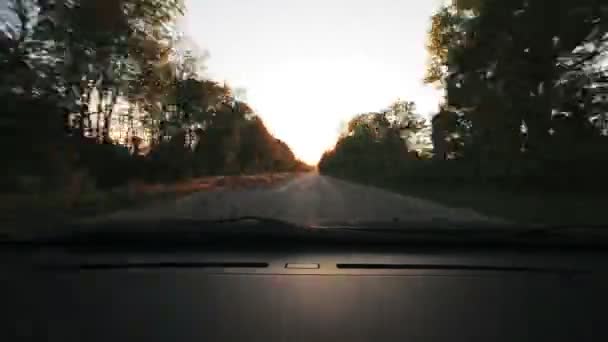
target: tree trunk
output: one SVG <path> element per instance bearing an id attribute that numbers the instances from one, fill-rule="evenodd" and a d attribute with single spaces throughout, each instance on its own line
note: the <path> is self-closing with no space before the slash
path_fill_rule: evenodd
<path id="1" fill-rule="evenodd" d="M 103 92 L 102 90 L 98 90 L 98 100 L 96 118 L 97 122 L 96 123 L 95 136 L 95 140 L 99 142 L 100 139 L 102 135 L 101 132 L 101 119 L 103 111 Z"/>
<path id="2" fill-rule="evenodd" d="M 111 138 L 110 136 L 112 119 L 113 115 L 114 108 L 117 100 L 117 95 L 115 91 L 112 91 L 111 98 L 111 100 L 108 106 L 108 108 L 105 112 L 103 131 L 102 138 L 103 136 L 103 142 L 106 143 L 111 143 Z"/>
<path id="3" fill-rule="evenodd" d="M 78 120 L 78 130 L 79 136 L 84 137 L 86 136 L 85 121 L 87 121 L 90 129 L 91 125 L 89 112 L 90 90 L 85 88 L 81 96 L 81 100 L 80 109 Z"/>

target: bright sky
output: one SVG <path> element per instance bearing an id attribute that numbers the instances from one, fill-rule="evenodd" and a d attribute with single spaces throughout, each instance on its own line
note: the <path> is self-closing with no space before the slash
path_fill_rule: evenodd
<path id="1" fill-rule="evenodd" d="M 187 0 L 188 10 L 183 24 L 186 32 L 198 46 L 209 51 L 208 72 L 212 79 L 227 81 L 232 87 L 246 88 L 246 99 L 255 109 L 275 136 L 287 142 L 297 156 L 307 162 L 316 163 L 323 152 L 333 146 L 345 122 L 358 113 L 381 110 L 398 98 L 415 101 L 420 113 L 427 114 L 436 111 L 442 92 L 422 84 L 427 58 L 425 47 L 426 34 L 430 26 L 430 17 L 443 0 L 316 0 L 298 1 L 272 0 Z"/>

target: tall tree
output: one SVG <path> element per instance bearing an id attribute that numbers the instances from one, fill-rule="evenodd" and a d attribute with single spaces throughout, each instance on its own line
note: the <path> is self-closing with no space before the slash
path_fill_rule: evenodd
<path id="1" fill-rule="evenodd" d="M 482 0 L 478 1 L 459 1 L 453 6 L 443 9 L 434 17 L 429 39 L 429 48 L 431 60 L 427 82 L 442 81 L 447 91 L 447 103 L 463 113 L 472 125 L 472 142 L 479 158 L 505 160 L 516 158 L 525 147 L 526 152 L 541 158 L 551 150 L 550 136 L 555 130 L 554 120 L 556 112 L 569 116 L 578 116 L 571 103 L 592 84 L 579 81 L 589 79 L 588 72 L 602 64 L 597 63 L 605 52 L 607 39 L 606 31 L 607 9 L 600 1 L 588 0 L 582 2 L 537 0 Z M 570 94 L 568 100 L 564 94 Z"/>

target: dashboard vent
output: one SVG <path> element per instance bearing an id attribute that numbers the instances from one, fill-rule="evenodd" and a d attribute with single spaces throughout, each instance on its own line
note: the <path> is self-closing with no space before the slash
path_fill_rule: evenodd
<path id="1" fill-rule="evenodd" d="M 126 262 L 124 263 L 88 263 L 61 265 L 46 265 L 42 267 L 43 269 L 56 270 L 85 270 L 138 269 L 149 269 L 172 268 L 267 268 L 269 263 L 257 262 Z"/>
<path id="2" fill-rule="evenodd" d="M 444 264 L 378 264 L 356 263 L 339 263 L 335 265 L 339 269 L 353 269 L 376 270 L 389 270 L 393 269 L 398 270 L 457 270 L 484 271 L 511 272 L 524 272 L 547 273 L 557 273 L 572 272 L 568 270 L 548 269 L 544 268 L 524 267 L 498 266 L 474 265 Z"/>

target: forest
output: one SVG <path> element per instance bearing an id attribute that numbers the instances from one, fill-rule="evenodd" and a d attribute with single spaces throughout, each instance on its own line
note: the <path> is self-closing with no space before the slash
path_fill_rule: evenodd
<path id="1" fill-rule="evenodd" d="M 203 176 L 248 174 L 310 170 L 308 166 L 298 160 L 287 145 L 270 134 L 261 118 L 230 86 L 205 78 L 205 55 L 178 29 L 177 21 L 186 9 L 182 0 L 10 0 L 7 24 L 0 34 L 0 101 L 3 105 L 0 121 L 3 131 L 0 140 L 5 165 L 0 187 L 2 193 L 64 193 L 78 188 L 111 189 L 135 181 L 152 183 L 171 182 Z"/>
<path id="2" fill-rule="evenodd" d="M 461 0 L 442 7 L 431 19 L 427 42 L 429 61 L 424 82 L 444 90 L 444 99 L 437 113 L 428 119 L 417 114 L 413 103 L 401 101 L 383 111 L 356 116 L 350 123 L 333 150 L 326 152 L 319 164 L 322 173 L 426 197 L 455 206 L 471 207 L 496 213 L 533 219 L 564 216 L 555 213 L 577 213 L 575 222 L 589 222 L 601 212 L 600 197 L 607 188 L 605 178 L 608 167 L 608 4 L 600 0 Z M 422 133 L 427 143 L 420 145 L 415 142 Z M 594 205 L 583 199 L 595 196 Z"/>
<path id="3" fill-rule="evenodd" d="M 476 1 L 458 1 L 441 9 L 432 17 L 428 39 L 429 64 L 424 81 L 444 89 L 445 98 L 438 113 L 428 120 L 415 113 L 415 105 L 397 102 L 391 109 L 361 115 L 352 120 L 334 150 L 327 152 L 319 165 L 322 172 L 353 177 L 395 178 L 396 182 L 496 184 L 547 189 L 578 189 L 595 190 L 604 188 L 603 176 L 608 169 L 608 58 L 608 3 L 592 0 L 577 1 L 563 0 L 480 0 Z M 431 146 L 422 151 L 411 141 L 411 136 L 418 136 L 422 130 L 427 132 Z"/>
<path id="4" fill-rule="evenodd" d="M 312 168 L 297 159 L 286 144 L 271 135 L 261 118 L 239 95 L 239 90 L 205 77 L 206 54 L 193 45 L 176 24 L 186 10 L 183 0 L 9 0 L 8 20 L 0 32 L 0 99 L 2 108 L 0 144 L 5 162 L 0 193 L 60 194 L 107 191 L 133 183 L 169 183 L 209 176 L 308 171 Z M 478 203 L 494 201 L 496 192 L 472 196 L 487 189 L 534 194 L 536 203 L 550 199 L 547 193 L 603 194 L 607 187 L 604 177 L 608 168 L 608 5 L 604 0 L 455 0 L 439 9 L 430 19 L 427 41 L 428 65 L 423 82 L 443 90 L 444 99 L 432 118 L 419 115 L 414 102 L 400 100 L 377 112 L 357 114 L 348 124 L 334 148 L 323 155 L 317 167 L 322 174 L 426 196 L 434 189 L 441 189 L 432 199 L 441 201 L 458 197 L 455 204 L 473 208 L 475 203 L 457 201 L 475 197 Z M 559 201 L 587 208 L 583 201 L 571 196 Z M 537 208 L 520 199 L 518 207 Z M 560 208 L 569 212 L 572 208 L 560 202 Z M 458 189 L 466 189 L 466 197 Z"/>

